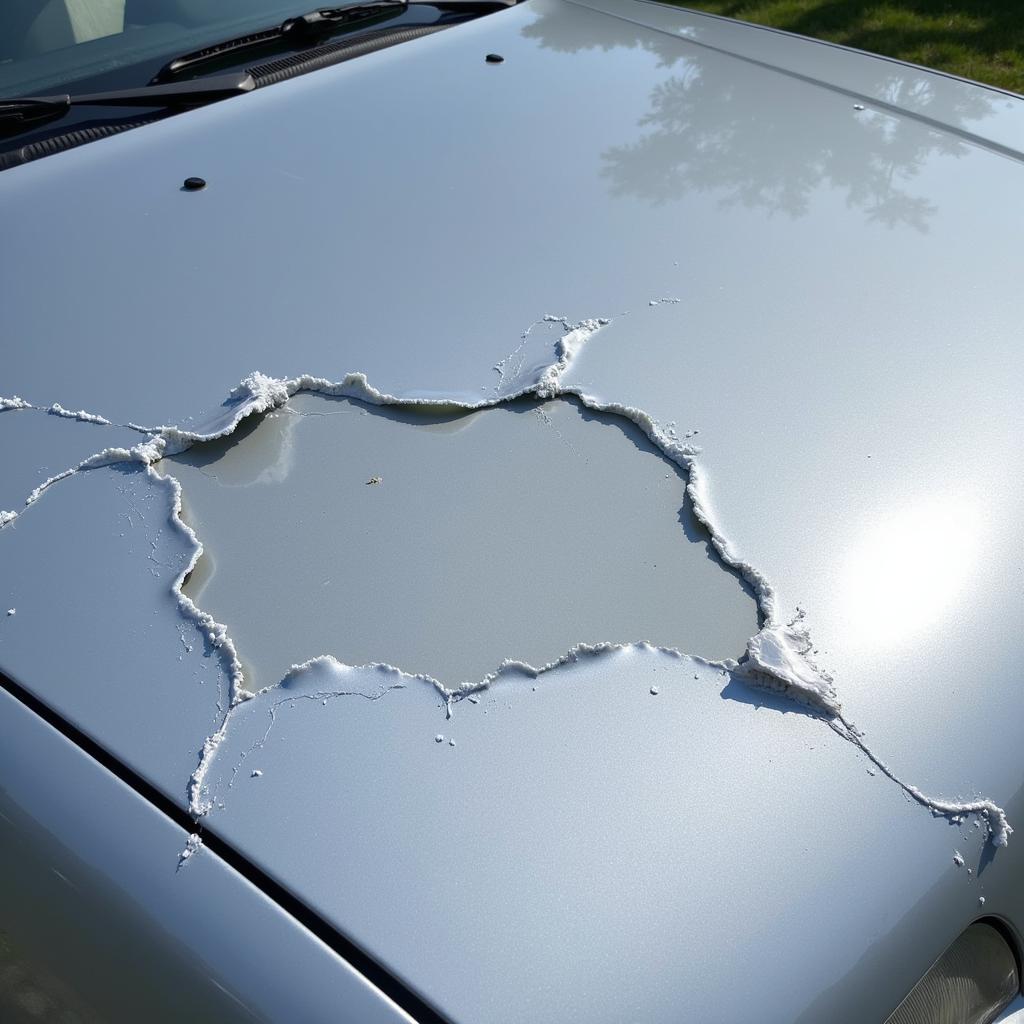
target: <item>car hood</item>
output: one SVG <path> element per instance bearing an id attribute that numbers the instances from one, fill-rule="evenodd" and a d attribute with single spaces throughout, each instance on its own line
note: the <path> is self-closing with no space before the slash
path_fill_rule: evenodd
<path id="1" fill-rule="evenodd" d="M 9 511 L 0 539 L 0 668 L 228 840 L 454 1021 L 880 1020 L 962 928 L 982 914 L 1023 921 L 1020 846 L 1001 825 L 1024 819 L 1020 669 L 1022 490 L 1019 249 L 1024 100 L 902 64 L 706 16 L 630 0 L 533 0 L 506 12 L 2 173 L 0 187 L 8 259 L 1 283 L 3 318 L 0 508 Z M 668 482 L 678 473 L 707 548 L 701 583 L 679 597 L 694 643 L 647 634 L 573 636 L 580 610 L 613 605 L 621 569 L 591 572 L 604 551 L 641 549 L 639 527 L 562 558 L 583 517 L 550 462 L 493 501 L 526 529 L 504 575 L 481 552 L 472 572 L 446 577 L 446 562 L 484 527 L 485 516 L 445 519 L 452 541 L 428 578 L 364 566 L 345 580 L 351 596 L 388 586 L 401 613 L 474 585 L 474 608 L 510 586 L 513 625 L 544 589 L 557 586 L 567 650 L 542 665 L 510 644 L 508 665 L 460 690 L 382 645 L 354 662 L 339 648 L 302 650 L 308 663 L 241 703 L 253 656 L 182 578 L 214 564 L 240 630 L 251 598 L 324 586 L 320 557 L 276 563 L 273 521 L 259 514 L 237 528 L 251 555 L 237 586 L 213 536 L 189 512 L 190 445 L 219 443 L 218 460 L 264 430 L 263 414 L 326 400 L 394 411 L 389 430 L 418 403 L 439 417 L 569 397 L 578 417 L 617 422 Z M 608 469 L 598 447 L 588 509 L 647 493 Z M 295 434 L 307 479 L 348 434 Z M 399 440 L 388 473 L 360 463 L 366 494 L 379 495 L 415 460 Z M 494 465 L 496 447 L 481 443 L 459 458 L 468 479 Z M 280 601 L 282 632 L 293 636 L 306 617 L 295 596 Z M 752 643 L 702 646 L 720 624 Z M 410 533 L 423 516 L 413 487 L 404 496 Z M 231 500 L 244 509 L 257 491 L 240 487 Z M 303 524 L 323 550 L 323 527 Z"/>

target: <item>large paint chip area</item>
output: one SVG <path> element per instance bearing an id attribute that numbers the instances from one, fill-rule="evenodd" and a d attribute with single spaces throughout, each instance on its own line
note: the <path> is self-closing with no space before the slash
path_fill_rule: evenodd
<path id="1" fill-rule="evenodd" d="M 251 690 L 279 683 L 292 665 L 327 653 L 350 665 L 382 662 L 429 676 L 452 688 L 482 680 L 510 658 L 541 668 L 580 643 L 647 641 L 716 659 L 738 657 L 758 627 L 756 603 L 743 581 L 716 558 L 685 494 L 685 474 L 624 417 L 588 410 L 574 399 L 516 400 L 473 412 L 456 407 L 372 406 L 359 401 L 300 394 L 279 411 L 246 424 L 223 440 L 200 444 L 160 465 L 183 484 L 184 516 L 204 544 L 204 554 L 184 587 L 186 594 L 228 628 L 242 659 Z"/>

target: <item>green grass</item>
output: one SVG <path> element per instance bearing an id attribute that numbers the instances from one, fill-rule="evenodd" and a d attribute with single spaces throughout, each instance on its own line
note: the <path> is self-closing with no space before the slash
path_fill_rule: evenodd
<path id="1" fill-rule="evenodd" d="M 899 3 L 874 0 L 670 0 L 683 6 L 791 31 L 915 63 L 1024 94 L 1024 0 L 905 0 Z"/>

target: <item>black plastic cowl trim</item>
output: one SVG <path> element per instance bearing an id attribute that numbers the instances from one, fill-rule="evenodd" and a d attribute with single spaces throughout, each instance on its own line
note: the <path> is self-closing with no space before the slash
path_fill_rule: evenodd
<path id="1" fill-rule="evenodd" d="M 69 149 L 159 120 L 162 115 L 131 119 L 113 124 L 98 125 L 77 129 L 39 141 L 27 144 L 0 154 L 0 171 Z"/>
<path id="2" fill-rule="evenodd" d="M 413 26 L 402 29 L 380 29 L 349 39 L 317 47 L 255 65 L 248 69 L 258 88 L 276 83 L 295 76 L 326 67 L 448 28 L 449 24 Z M 114 123 L 80 128 L 0 153 L 0 171 L 23 164 L 165 118 L 179 111 L 168 110 Z"/>
<path id="3" fill-rule="evenodd" d="M 437 32 L 450 26 L 446 25 L 422 25 L 399 29 L 380 29 L 365 33 L 356 38 L 323 45 L 261 63 L 248 68 L 258 88 L 304 73 L 339 63 L 369 53 Z"/>

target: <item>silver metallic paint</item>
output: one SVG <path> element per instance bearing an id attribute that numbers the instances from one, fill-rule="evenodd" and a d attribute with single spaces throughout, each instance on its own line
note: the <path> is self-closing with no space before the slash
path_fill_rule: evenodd
<path id="1" fill-rule="evenodd" d="M 1022 452 L 1019 255 L 1024 101 L 895 63 L 640 2 L 537 0 L 472 24 L 3 173 L 0 183 L 5 252 L 0 392 L 150 423 L 202 415 L 249 370 L 334 377 L 359 369 L 390 393 L 479 397 L 529 324 L 542 314 L 613 317 L 572 371 L 588 390 L 699 429 L 717 517 L 726 534 L 775 584 L 788 611 L 801 604 L 847 712 L 877 752 L 926 793 L 991 797 L 1024 822 L 1019 667 Z M 614 663 L 580 665 L 538 687 L 505 687 L 449 726 L 427 690 L 292 712 L 268 742 L 264 777 L 235 784 L 210 822 L 375 952 L 456 1020 L 850 1021 L 880 1020 L 979 910 L 1024 922 L 1020 836 L 1001 852 L 907 801 L 848 745 L 799 710 L 652 659 L 627 677 Z M 19 614 L 0 623 L 0 666 L 178 798 L 215 714 L 216 666 L 179 638 L 166 569 L 147 561 L 150 540 L 170 565 L 185 551 L 161 524 L 166 507 L 138 475 L 105 470 L 60 485 L 0 538 L 0 594 Z M 950 601 L 931 619 L 871 616 L 849 601 L 850 577 L 897 514 L 937 515 L 957 577 Z M 189 173 L 211 182 L 202 194 L 177 191 Z M 431 736 L 454 728 L 460 744 L 441 750 Z M 524 351 L 535 364 L 551 355 L 538 341 Z"/>
<path id="2" fill-rule="evenodd" d="M 210 851 L 203 849 L 178 868 L 187 833 L 5 691 L 0 690 L 0 861 L 4 869 L 0 926 L 3 933 L 4 994 L 28 996 L 56 1021 L 62 1009 L 111 1024 L 133 1021 L 299 1021 L 400 1024 L 411 1019 L 279 907 Z M 14 1013 L 34 1005 L 15 1000 L 0 1010 Z"/>

